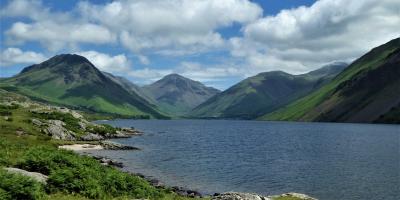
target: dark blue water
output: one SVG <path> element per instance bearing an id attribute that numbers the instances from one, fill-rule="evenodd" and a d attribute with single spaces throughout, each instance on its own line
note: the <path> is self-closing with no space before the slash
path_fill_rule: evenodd
<path id="1" fill-rule="evenodd" d="M 184 186 L 207 193 L 230 191 L 253 192 L 268 195 L 289 192 L 305 193 L 321 199 L 331 200 L 346 199 L 350 200 L 361 199 L 375 199 L 396 200 L 400 199 L 400 125 L 375 125 L 320 123 L 297 123 L 275 122 L 208 120 L 117 120 L 106 122 L 115 126 L 126 127 L 132 126 L 145 132 L 144 136 L 118 140 L 122 143 L 140 147 L 142 151 L 123 151 L 107 152 L 108 156 L 122 159 L 130 170 L 158 178 L 166 184 Z"/>

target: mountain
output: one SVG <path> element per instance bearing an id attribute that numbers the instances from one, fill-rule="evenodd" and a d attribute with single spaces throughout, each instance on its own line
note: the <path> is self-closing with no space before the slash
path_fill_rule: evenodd
<path id="1" fill-rule="evenodd" d="M 219 93 L 220 91 L 214 88 L 205 86 L 201 83 L 176 74 L 170 74 L 155 82 L 149 85 L 143 87 L 142 89 L 148 97 L 152 98 L 154 102 L 156 102 L 160 109 L 165 112 L 176 116 L 180 116 L 184 114 L 211 97 Z"/>
<path id="2" fill-rule="evenodd" d="M 375 48 L 355 61 L 347 68 L 329 83 L 318 90 L 275 112 L 265 115 L 260 119 L 271 120 L 286 120 L 309 121 L 344 122 L 377 122 L 400 123 L 400 37 L 385 44 Z"/>
<path id="3" fill-rule="evenodd" d="M 194 109 L 189 115 L 193 117 L 204 118 L 228 118 L 253 119 L 272 111 L 296 99 L 304 96 L 317 89 L 326 83 L 346 67 L 347 63 L 337 62 L 323 67 L 317 70 L 301 75 L 293 75 L 280 71 L 276 71 L 261 73 L 255 76 L 246 79 L 242 81 L 223 92 L 211 98 Z"/>
<path id="4" fill-rule="evenodd" d="M 97 112 L 116 114 L 128 116 L 151 116 L 157 118 L 165 117 L 151 104 L 134 92 L 128 91 L 105 75 L 84 57 L 78 55 L 68 54 L 64 54 L 55 56 L 42 63 L 33 65 L 25 68 L 17 75 L 13 77 L 1 80 L 0 86 L 7 90 L 12 90 L 26 95 L 36 99 L 53 103 L 85 109 Z"/>
<path id="5" fill-rule="evenodd" d="M 112 80 L 120 85 L 126 90 L 132 93 L 136 94 L 140 96 L 149 102 L 153 104 L 157 104 L 151 98 L 147 96 L 141 87 L 133 83 L 127 79 L 123 77 L 114 75 L 110 73 L 106 72 L 102 72 L 103 74 Z"/>

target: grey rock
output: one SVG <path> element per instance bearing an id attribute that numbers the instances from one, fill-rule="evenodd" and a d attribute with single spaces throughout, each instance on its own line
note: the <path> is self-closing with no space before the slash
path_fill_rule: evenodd
<path id="1" fill-rule="evenodd" d="M 104 139 L 104 137 L 100 135 L 91 133 L 89 132 L 90 133 L 85 134 L 87 135 L 81 136 L 81 140 L 88 141 L 99 141 Z"/>
<path id="2" fill-rule="evenodd" d="M 319 200 L 317 199 L 304 194 L 291 192 L 292 193 L 287 193 L 280 195 L 272 196 L 268 196 L 271 198 L 286 197 L 293 197 L 304 200 Z"/>
<path id="3" fill-rule="evenodd" d="M 37 119 L 31 119 L 32 124 L 36 126 L 40 126 L 39 127 L 45 124 L 43 123 L 39 120 Z"/>
<path id="4" fill-rule="evenodd" d="M 35 180 L 41 183 L 46 184 L 46 182 L 48 178 L 49 177 L 40 173 L 35 172 L 31 172 L 17 168 L 4 168 L 7 172 L 12 173 L 19 174 L 21 175 L 30 177 Z"/>
<path id="5" fill-rule="evenodd" d="M 82 130 L 86 130 L 87 124 L 81 121 L 78 122 L 78 123 L 80 127 Z"/>
<path id="6" fill-rule="evenodd" d="M 50 124 L 48 128 L 44 131 L 48 133 L 47 134 L 51 135 L 53 139 L 62 140 L 66 140 L 73 141 L 77 139 L 73 136 L 75 135 L 73 132 L 69 131 L 66 129 L 64 127 L 52 124 Z M 57 121 L 59 120 L 54 120 Z"/>
<path id="7" fill-rule="evenodd" d="M 105 149 L 110 150 L 139 150 L 139 148 L 125 145 L 109 141 L 103 141 L 101 143 L 100 141 L 100 145 Z"/>
<path id="8" fill-rule="evenodd" d="M 65 126 L 65 123 L 63 121 L 57 120 L 48 120 L 48 123 L 53 125 L 60 126 Z"/>
<path id="9" fill-rule="evenodd" d="M 255 194 L 246 193 L 232 192 L 226 192 L 228 193 L 218 194 L 217 195 L 212 197 L 212 200 L 271 200 L 270 198 L 262 196 Z"/>

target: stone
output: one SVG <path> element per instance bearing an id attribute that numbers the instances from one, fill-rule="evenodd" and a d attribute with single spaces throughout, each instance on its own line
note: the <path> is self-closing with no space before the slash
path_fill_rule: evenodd
<path id="1" fill-rule="evenodd" d="M 99 141 L 104 139 L 104 137 L 100 135 L 96 134 L 95 134 L 88 132 L 88 133 L 82 136 L 81 137 L 80 139 L 84 141 Z"/>
<path id="2" fill-rule="evenodd" d="M 48 123 L 53 125 L 60 126 L 65 126 L 65 123 L 63 121 L 57 120 L 48 120 Z"/>
<path id="3" fill-rule="evenodd" d="M 212 197 L 212 200 L 271 200 L 270 198 L 262 196 L 255 194 L 246 193 L 232 192 L 226 192 L 228 193 L 219 194 L 215 196 Z"/>
<path id="4" fill-rule="evenodd" d="M 130 146 L 124 145 L 117 143 L 109 141 L 102 141 L 101 143 L 100 141 L 100 145 L 105 149 L 110 150 L 140 150 L 139 148 Z"/>
<path id="5" fill-rule="evenodd" d="M 271 197 L 293 197 L 303 200 L 317 200 L 317 199 L 304 194 L 291 192 L 292 193 L 286 193 L 281 195 L 273 196 Z"/>
<path id="6" fill-rule="evenodd" d="M 31 119 L 32 124 L 36 126 L 40 126 L 39 127 L 45 124 L 43 123 L 39 120 L 37 119 Z"/>
<path id="7" fill-rule="evenodd" d="M 17 168 L 4 168 L 7 172 L 12 173 L 19 174 L 21 175 L 30 177 L 35 180 L 41 183 L 46 184 L 46 182 L 48 178 L 49 177 L 40 173 L 35 172 L 31 172 Z"/>
<path id="8" fill-rule="evenodd" d="M 46 130 L 47 133 L 52 136 L 52 139 L 63 140 L 67 140 L 72 141 L 76 140 L 74 136 L 75 135 L 73 132 L 69 131 L 62 126 L 51 124 L 50 124 Z M 57 121 L 59 120 L 55 120 L 53 121 Z"/>
<path id="9" fill-rule="evenodd" d="M 80 129 L 85 130 L 86 130 L 87 124 L 81 121 L 78 122 L 78 123 L 80 127 Z"/>

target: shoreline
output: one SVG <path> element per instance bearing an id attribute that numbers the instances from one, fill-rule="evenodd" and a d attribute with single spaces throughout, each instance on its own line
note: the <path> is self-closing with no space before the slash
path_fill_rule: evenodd
<path id="1" fill-rule="evenodd" d="M 110 158 L 105 155 L 98 155 L 105 151 L 126 150 L 142 150 L 138 148 L 131 146 L 127 146 L 120 143 L 114 141 L 110 141 L 110 139 L 122 139 L 117 137 L 115 138 L 109 138 L 106 140 L 99 141 L 98 140 L 99 144 L 79 144 L 63 145 L 59 146 L 59 150 L 60 149 L 70 150 L 78 154 L 88 156 L 93 158 L 99 161 L 103 165 L 111 166 L 123 172 L 131 174 L 131 175 L 140 177 L 147 181 L 151 185 L 159 189 L 169 189 L 178 195 L 183 197 L 196 198 L 210 198 L 213 200 L 221 199 L 222 200 L 230 200 L 234 199 L 243 200 L 277 200 L 289 198 L 295 200 L 319 200 L 302 193 L 290 192 L 282 194 L 274 195 L 263 196 L 258 194 L 252 193 L 247 193 L 228 191 L 217 193 L 212 194 L 190 189 L 185 186 L 178 186 L 168 185 L 162 182 L 159 178 L 144 174 L 135 172 L 131 170 L 126 169 L 124 161 L 120 159 Z M 111 148 L 107 148 L 104 144 L 110 143 L 119 148 Z M 142 131 L 140 135 L 131 135 L 128 137 L 123 138 L 131 138 L 134 136 L 140 136 L 144 134 Z M 121 147 L 126 147 L 124 148 L 120 148 Z"/>

